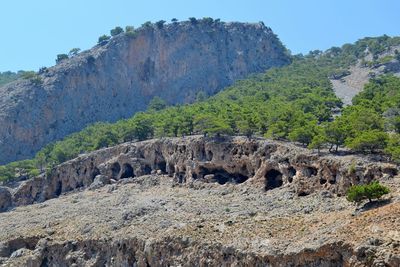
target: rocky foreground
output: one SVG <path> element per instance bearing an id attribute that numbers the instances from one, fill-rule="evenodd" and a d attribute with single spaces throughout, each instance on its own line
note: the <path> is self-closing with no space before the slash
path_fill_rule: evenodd
<path id="1" fill-rule="evenodd" d="M 212 139 L 196 137 L 155 140 L 138 143 L 128 143 L 88 154 L 58 166 L 51 174 L 5 187 L 0 192 L 3 208 L 0 218 L 0 261 L 6 266 L 400 266 L 400 178 L 394 165 L 355 155 L 342 156 L 320 155 L 293 145 L 265 140 L 248 140 L 243 137 Z M 381 202 L 356 208 L 342 196 L 350 185 L 377 179 L 391 188 L 391 194 Z"/>

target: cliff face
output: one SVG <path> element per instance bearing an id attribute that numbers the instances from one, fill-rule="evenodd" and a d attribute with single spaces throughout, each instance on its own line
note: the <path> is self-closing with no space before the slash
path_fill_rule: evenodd
<path id="1" fill-rule="evenodd" d="M 114 147 L 96 151 L 69 161 L 58 166 L 47 176 L 43 174 L 37 177 L 23 182 L 14 189 L 0 186 L 0 212 L 16 206 L 27 205 L 37 202 L 41 202 L 57 197 L 61 194 L 87 187 L 94 188 L 108 184 L 113 180 L 118 180 L 146 175 L 153 173 L 165 174 L 173 177 L 176 184 L 189 186 L 195 182 L 226 184 L 248 184 L 263 191 L 267 191 L 277 188 L 290 186 L 298 196 L 305 196 L 323 190 L 342 197 L 352 184 L 367 183 L 374 179 L 388 179 L 397 174 L 396 166 L 392 164 L 373 161 L 357 156 L 321 156 L 290 144 L 262 139 L 258 140 L 250 140 L 240 137 L 225 137 L 221 140 L 205 138 L 200 136 L 193 136 L 184 138 L 173 138 L 157 139 L 135 143 L 126 143 Z"/>
<path id="2" fill-rule="evenodd" d="M 287 64 L 289 60 L 280 42 L 270 29 L 261 24 L 225 23 L 208 24 L 201 22 L 194 24 L 183 22 L 164 26 L 160 29 L 154 26 L 139 29 L 134 38 L 121 33 L 105 44 L 97 46 L 40 73 L 40 79 L 44 82 L 38 85 L 26 80 L 19 80 L 0 88 L 0 164 L 31 156 L 47 143 L 59 139 L 96 121 L 113 121 L 130 116 L 136 112 L 145 109 L 148 102 L 155 96 L 160 96 L 171 104 L 189 102 L 193 100 L 197 92 L 201 90 L 209 94 L 213 94 L 237 80 L 251 73 L 260 72 L 272 67 Z"/>
<path id="3" fill-rule="evenodd" d="M 43 175 L 23 182 L 16 188 L 0 187 L 0 247 L 0 265 L 11 266 L 289 266 L 400 266 L 400 179 L 395 165 L 377 161 L 365 156 L 320 156 L 308 150 L 289 144 L 261 139 L 251 140 L 241 137 L 212 139 L 199 136 L 183 138 L 168 138 L 135 143 L 127 143 L 87 154 L 57 166 L 47 177 Z M 391 196 L 378 203 L 366 205 L 357 209 L 343 197 L 338 197 L 352 184 L 365 183 L 375 179 L 391 188 Z"/>

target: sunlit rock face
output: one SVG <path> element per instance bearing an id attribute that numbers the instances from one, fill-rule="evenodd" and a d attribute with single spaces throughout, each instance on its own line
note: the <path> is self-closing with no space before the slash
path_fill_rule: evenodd
<path id="1" fill-rule="evenodd" d="M 342 156 L 321 156 L 309 150 L 287 143 L 262 139 L 252 140 L 242 137 L 231 137 L 211 138 L 199 136 L 190 136 L 183 138 L 165 138 L 133 143 L 126 143 L 80 156 L 57 166 L 51 172 L 20 183 L 18 187 L 7 190 L 6 186 L 0 194 L 0 206 L 5 210 L 12 207 L 27 205 L 48 200 L 59 196 L 64 193 L 85 188 L 97 188 L 118 180 L 129 178 L 134 178 L 152 174 L 163 174 L 172 177 L 177 185 L 190 186 L 195 182 L 241 185 L 249 185 L 264 192 L 283 187 L 291 187 L 298 196 L 306 196 L 319 191 L 326 191 L 334 195 L 343 196 L 351 185 L 391 177 L 397 174 L 396 165 L 374 161 L 356 155 Z"/>
<path id="2" fill-rule="evenodd" d="M 168 24 L 159 29 L 156 25 L 138 29 L 135 36 L 117 35 L 108 42 L 100 44 L 69 59 L 64 60 L 55 66 L 40 72 L 41 83 L 34 84 L 28 80 L 19 80 L 0 88 L 0 164 L 29 157 L 49 142 L 60 139 L 73 132 L 80 130 L 89 124 L 99 121 L 114 121 L 131 116 L 136 112 L 145 109 L 149 101 L 155 96 L 160 96 L 171 104 L 192 102 L 197 92 L 203 91 L 209 95 L 214 94 L 235 81 L 252 73 L 262 72 L 271 67 L 284 65 L 290 62 L 284 48 L 272 30 L 262 24 L 232 23 L 213 22 L 209 23 L 200 20 L 195 24 L 187 22 Z"/>

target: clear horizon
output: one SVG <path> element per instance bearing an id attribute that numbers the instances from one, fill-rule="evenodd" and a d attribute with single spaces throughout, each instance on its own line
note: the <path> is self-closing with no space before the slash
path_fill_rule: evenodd
<path id="1" fill-rule="evenodd" d="M 329 0 L 325 1 L 309 0 L 298 2 L 288 0 L 276 1 L 249 0 L 191 1 L 176 0 L 166 1 L 156 0 L 144 2 L 121 0 L 108 1 L 80 0 L 61 1 L 39 0 L 37 1 L 18 0 L 2 3 L 2 14 L 0 21 L 3 26 L 3 41 L 0 45 L 0 71 L 37 70 L 41 67 L 55 65 L 56 54 L 67 53 L 71 48 L 78 47 L 85 51 L 95 45 L 99 36 L 103 34 L 109 34 L 110 29 L 119 26 L 131 25 L 138 27 L 146 21 L 155 22 L 162 19 L 168 22 L 174 17 L 181 21 L 193 17 L 200 18 L 207 17 L 218 18 L 224 21 L 256 22 L 262 21 L 276 33 L 281 41 L 293 54 L 306 53 L 313 49 L 325 50 L 331 47 L 354 42 L 360 38 L 378 36 L 385 34 L 392 36 L 400 35 L 400 17 L 398 13 L 400 2 L 393 0 L 371 0 L 359 1 Z"/>

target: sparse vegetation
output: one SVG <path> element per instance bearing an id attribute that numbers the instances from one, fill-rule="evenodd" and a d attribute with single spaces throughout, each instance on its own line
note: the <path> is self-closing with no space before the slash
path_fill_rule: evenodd
<path id="1" fill-rule="evenodd" d="M 197 24 L 198 21 L 197 20 L 195 17 L 190 17 L 189 20 L 192 24 Z"/>
<path id="2" fill-rule="evenodd" d="M 368 199 L 370 203 L 374 199 L 379 199 L 384 195 L 389 193 L 390 191 L 388 187 L 381 185 L 377 180 L 366 185 L 355 185 L 349 188 L 348 192 L 347 193 L 347 200 L 353 202 L 359 203 L 364 200 Z"/>
<path id="3" fill-rule="evenodd" d="M 68 59 L 70 57 L 66 54 L 58 54 L 56 60 L 56 62 L 57 64 L 63 61 L 64 60 Z"/>
<path id="4" fill-rule="evenodd" d="M 111 36 L 113 36 L 113 37 L 124 32 L 123 28 L 122 28 L 118 26 L 116 27 L 110 31 Z"/>
<path id="5" fill-rule="evenodd" d="M 69 52 L 68 56 L 69 54 L 69 58 L 70 57 L 76 56 L 81 50 L 80 48 L 72 48 Z"/>
<path id="6" fill-rule="evenodd" d="M 158 29 L 162 29 L 166 21 L 165 20 L 162 20 L 158 21 L 154 24 L 156 25 Z"/>
<path id="7" fill-rule="evenodd" d="M 111 37 L 107 35 L 103 35 L 98 38 L 98 43 L 102 45 L 103 44 L 104 44 L 110 40 L 111 38 Z"/>
<path id="8" fill-rule="evenodd" d="M 4 85 L 17 79 L 25 72 L 23 71 L 18 71 L 17 73 L 9 71 L 4 71 L 6 72 L 0 72 L 0 86 Z"/>
<path id="9" fill-rule="evenodd" d="M 147 21 L 141 25 L 142 27 L 142 28 L 146 29 L 147 28 L 151 28 L 153 24 L 152 25 L 151 21 Z"/>
<path id="10" fill-rule="evenodd" d="M 159 111 L 163 109 L 167 106 L 167 103 L 161 98 L 157 96 L 156 96 L 149 102 L 148 106 L 148 110 L 151 111 Z"/>
<path id="11" fill-rule="evenodd" d="M 43 82 L 43 81 L 39 75 L 36 72 L 32 71 L 27 71 L 29 72 L 24 72 L 21 76 L 21 78 L 28 80 L 32 83 L 37 86 L 41 85 Z"/>
<path id="12" fill-rule="evenodd" d="M 212 25 L 214 22 L 213 18 L 209 17 L 204 17 L 202 20 L 203 23 L 210 25 Z"/>
<path id="13" fill-rule="evenodd" d="M 134 37 L 136 36 L 136 32 L 134 27 L 132 26 L 126 26 L 125 29 L 125 34 L 129 37 Z"/>

